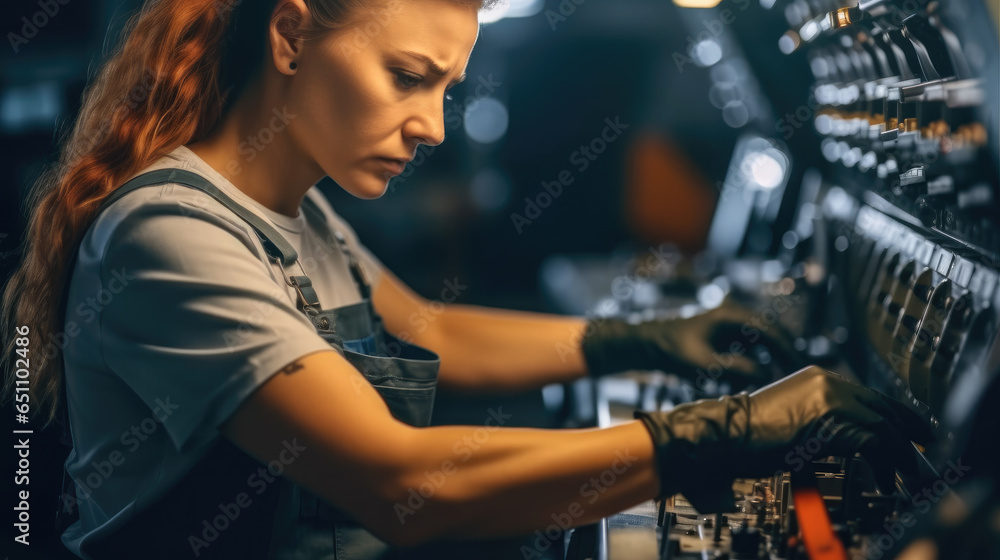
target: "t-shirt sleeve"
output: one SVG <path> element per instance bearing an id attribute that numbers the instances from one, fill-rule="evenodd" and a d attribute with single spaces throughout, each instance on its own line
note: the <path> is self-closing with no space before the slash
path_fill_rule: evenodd
<path id="1" fill-rule="evenodd" d="M 205 209 L 182 203 L 145 204 L 127 214 L 110 234 L 101 267 L 102 284 L 110 289 L 117 283 L 120 290 L 101 311 L 101 334 L 104 360 L 109 369 L 119 376 L 151 409 L 168 400 L 174 408 L 161 422 L 178 450 L 209 441 L 219 434 L 218 428 L 253 391 L 284 366 L 309 353 L 333 349 L 316 331 L 306 316 L 294 306 L 284 286 L 278 284 L 246 230 Z"/>

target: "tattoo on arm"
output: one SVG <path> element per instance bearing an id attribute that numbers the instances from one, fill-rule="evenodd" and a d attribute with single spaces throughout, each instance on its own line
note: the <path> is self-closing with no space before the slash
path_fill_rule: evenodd
<path id="1" fill-rule="evenodd" d="M 305 368 L 298 360 L 296 360 L 286 366 L 279 371 L 279 373 L 290 374 Z"/>

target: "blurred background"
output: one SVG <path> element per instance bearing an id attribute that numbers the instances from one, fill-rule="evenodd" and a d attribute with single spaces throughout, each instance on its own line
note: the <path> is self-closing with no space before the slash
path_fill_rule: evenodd
<path id="1" fill-rule="evenodd" d="M 710 308 L 738 286 L 807 297 L 792 328 L 815 362 L 839 356 L 858 377 L 915 404 L 929 415 L 941 415 L 945 399 L 906 384 L 884 366 L 863 321 L 883 304 L 879 281 L 887 277 L 916 294 L 916 274 L 883 263 L 886 247 L 906 245 L 894 263 L 908 258 L 934 268 L 935 284 L 951 279 L 982 319 L 979 331 L 957 330 L 946 368 L 972 368 L 985 388 L 997 378 L 984 373 L 997 330 L 994 312 L 1000 249 L 998 230 L 998 1 L 871 0 L 858 5 L 837 0 L 712 0 L 700 8 L 686 0 L 510 0 L 508 8 L 489 15 L 468 66 L 466 81 L 453 89 L 445 107 L 446 140 L 440 147 L 420 147 L 417 157 L 379 200 L 357 200 L 327 178 L 319 186 L 367 247 L 420 295 L 439 300 L 449 281 L 465 285 L 455 302 L 575 315 L 675 310 L 691 302 Z M 6 0 L 0 23 L 6 42 L 0 49 L 0 272 L 7 276 L 20 257 L 27 192 L 41 171 L 56 160 L 58 140 L 75 118 L 88 77 L 94 74 L 139 0 L 50 0 L 58 13 L 46 14 L 38 0 Z M 556 387 L 539 394 L 469 398 L 440 394 L 434 423 L 479 423 L 486 408 L 500 404 L 515 414 L 512 425 L 553 426 L 601 424 L 586 387 Z M 45 436 L 53 459 L 38 462 L 39 481 L 58 480 L 65 451 Z M 912 242 L 879 237 L 902 224 L 932 246 L 936 265 Z M 48 506 L 41 501 L 39 540 L 45 543 Z"/>
<path id="2" fill-rule="evenodd" d="M 554 2 L 512 0 L 505 17 L 484 27 L 467 69 L 468 81 L 456 87 L 446 107 L 447 141 L 434 149 L 424 147 L 404 175 L 394 179 L 387 193 L 375 202 L 355 199 L 328 181 L 321 185 L 338 211 L 350 221 L 362 239 L 393 271 L 426 297 L 438 297 L 445 278 L 468 280 L 469 289 L 460 296 L 463 302 L 542 310 L 547 306 L 539 288 L 539 265 L 552 254 L 605 253 L 671 236 L 688 252 L 700 248 L 736 137 L 747 129 L 773 130 L 777 115 L 806 95 L 808 67 L 803 57 L 791 57 L 773 65 L 778 38 L 787 27 L 781 14 L 769 13 L 754 0 L 731 1 L 732 21 L 697 22 L 671 2 L 645 0 Z M 42 167 L 54 160 L 58 132 L 73 121 L 85 85 L 127 18 L 142 2 L 70 0 L 30 39 L 2 48 L 0 84 L 0 141 L 5 167 L 2 210 L 4 267 L 11 267 L 23 225 L 19 203 Z M 3 30 L 21 35 L 24 20 L 39 10 L 38 1 L 18 0 L 5 3 Z M 545 182 L 556 182 L 565 170 L 573 181 L 535 220 L 526 198 L 536 202 Z M 610 142 L 600 139 L 608 120 L 622 124 Z M 798 142 L 814 142 L 808 130 L 799 130 Z M 742 48 L 733 43 L 732 34 L 747 36 Z"/>

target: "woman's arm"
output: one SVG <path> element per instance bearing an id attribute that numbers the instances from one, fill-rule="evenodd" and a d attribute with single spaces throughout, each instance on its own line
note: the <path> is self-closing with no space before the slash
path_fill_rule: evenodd
<path id="1" fill-rule="evenodd" d="M 892 488 L 895 464 L 909 465 L 908 473 L 918 470 L 911 439 L 925 444 L 931 437 L 930 425 L 906 406 L 821 368 L 807 368 L 754 392 L 679 405 L 669 412 L 642 412 L 641 419 L 610 428 L 585 430 L 544 430 L 503 427 L 510 418 L 499 409 L 483 411 L 490 416 L 482 427 L 460 426 L 417 428 L 396 421 L 376 389 L 338 352 L 323 349 L 293 361 L 265 381 L 220 427 L 222 433 L 264 464 L 281 463 L 283 474 L 356 517 L 368 529 L 391 544 L 410 545 L 437 538 L 464 539 L 530 534 L 553 525 L 564 528 L 585 524 L 662 494 L 684 493 L 702 511 L 717 511 L 730 495 L 734 477 L 765 477 L 789 466 L 788 452 L 807 439 L 820 438 L 821 455 L 852 456 L 859 450 L 869 461 L 882 488 Z"/>
<path id="2" fill-rule="evenodd" d="M 415 293 L 383 266 L 381 277 L 373 292 L 373 300 L 389 331 L 402 338 L 433 350 L 441 356 L 440 382 L 443 386 L 468 390 L 505 390 L 514 391 L 538 388 L 547 384 L 573 381 L 587 372 L 580 346 L 580 341 L 587 322 L 585 318 L 508 310 L 427 300 Z M 443 299 L 454 298 L 455 288 L 446 293 Z"/>
<path id="3" fill-rule="evenodd" d="M 638 420 L 609 429 L 555 431 L 502 427 L 509 418 L 501 410 L 483 411 L 490 418 L 483 427 L 458 426 L 415 429 L 394 419 L 380 396 L 352 365 L 335 351 L 321 351 L 307 355 L 283 368 L 252 394 L 222 426 L 222 433 L 263 463 L 281 460 L 285 475 L 353 515 L 380 538 L 397 545 L 410 545 L 437 538 L 482 538 L 529 534 L 552 525 L 567 527 L 589 523 L 660 494 L 650 434 Z"/>

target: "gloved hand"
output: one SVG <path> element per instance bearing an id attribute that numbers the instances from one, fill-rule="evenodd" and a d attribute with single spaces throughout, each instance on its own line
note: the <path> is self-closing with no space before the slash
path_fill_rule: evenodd
<path id="1" fill-rule="evenodd" d="M 750 394 L 745 393 L 681 405 L 668 412 L 636 412 L 635 416 L 643 421 L 653 438 L 663 497 L 681 492 L 699 512 L 725 511 L 732 503 L 732 485 L 735 478 L 763 478 L 781 471 L 792 471 L 802 466 L 801 458 L 795 454 L 795 446 L 810 444 L 809 438 L 816 438 L 821 447 L 813 457 L 817 459 L 832 455 L 850 457 L 859 451 L 871 465 L 881 488 L 888 489 L 896 466 L 905 472 L 915 472 L 917 465 L 911 440 L 924 444 L 930 437 L 930 427 L 916 413 L 887 397 L 818 367 L 810 366 Z"/>
<path id="2" fill-rule="evenodd" d="M 728 381 L 737 391 L 751 384 L 761 386 L 774 380 L 770 369 L 759 363 L 751 350 L 757 345 L 764 346 L 783 371 L 794 371 L 809 363 L 792 347 L 791 336 L 778 324 L 764 324 L 752 311 L 728 300 L 718 307 L 690 318 L 656 319 L 632 325 L 623 320 L 610 318 L 589 319 L 581 347 L 590 375 L 600 375 L 633 369 L 666 371 L 696 382 L 699 386 L 706 381 Z"/>

